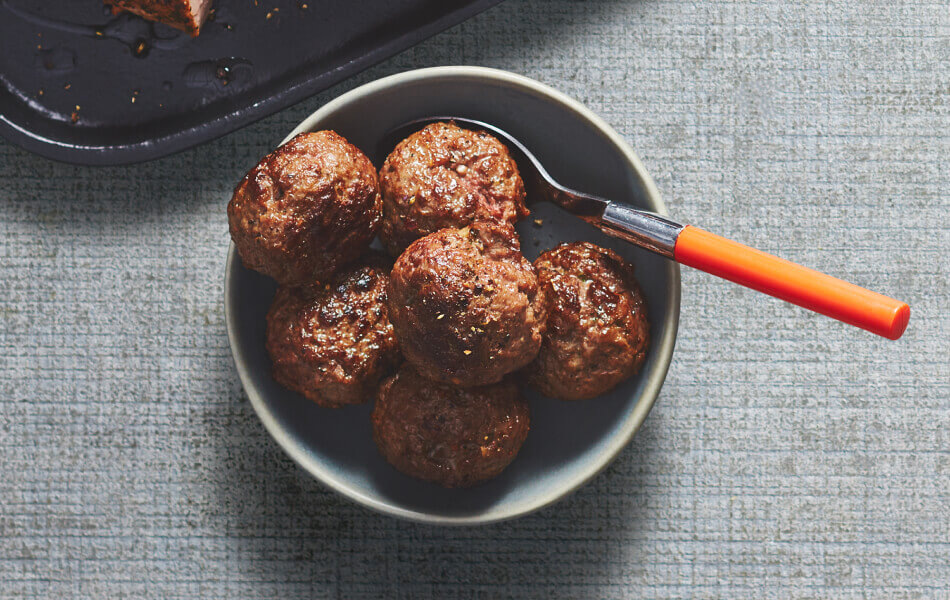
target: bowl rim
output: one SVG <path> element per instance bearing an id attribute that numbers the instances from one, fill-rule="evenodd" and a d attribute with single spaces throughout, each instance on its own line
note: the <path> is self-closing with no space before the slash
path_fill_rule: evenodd
<path id="1" fill-rule="evenodd" d="M 653 340 L 656 362 L 633 409 L 620 430 L 584 471 L 563 487 L 530 499 L 514 507 L 494 506 L 476 515 L 446 516 L 405 508 L 362 492 L 335 475 L 309 453 L 305 445 L 297 442 L 280 424 L 261 393 L 253 385 L 249 368 L 237 347 L 237 324 L 232 317 L 235 298 L 232 287 L 232 275 L 237 257 L 236 249 L 232 241 L 228 250 L 224 283 L 225 316 L 229 346 L 241 383 L 256 413 L 268 432 L 296 463 L 321 483 L 343 496 L 375 511 L 402 519 L 426 524 L 463 526 L 495 523 L 521 517 L 545 508 L 570 495 L 605 469 L 631 441 L 655 403 L 668 372 L 677 335 L 681 298 L 680 269 L 677 263 L 668 261 L 668 301 L 663 338 Z M 602 119 L 579 102 L 547 85 L 524 76 L 492 68 L 468 66 L 444 66 L 412 70 L 385 77 L 360 86 L 333 99 L 306 118 L 282 141 L 281 146 L 299 133 L 314 130 L 317 125 L 342 107 L 357 100 L 393 87 L 434 79 L 488 81 L 517 88 L 561 105 L 589 124 L 614 145 L 641 180 L 650 210 L 665 216 L 669 214 L 654 182 L 636 154 L 616 131 Z"/>

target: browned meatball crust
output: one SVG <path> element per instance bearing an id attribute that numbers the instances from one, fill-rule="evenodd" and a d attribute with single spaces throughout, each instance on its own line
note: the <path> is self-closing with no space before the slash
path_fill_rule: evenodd
<path id="1" fill-rule="evenodd" d="M 480 220 L 513 223 L 529 214 L 525 204 L 525 189 L 516 164 L 503 144 L 487 133 L 463 129 L 452 123 L 433 123 L 402 141 L 388 157 L 380 170 L 380 183 L 384 206 L 384 217 L 379 237 L 390 252 L 396 257 L 414 240 L 444 228 L 460 228 Z"/>
<path id="2" fill-rule="evenodd" d="M 445 229 L 416 241 L 397 260 L 392 272 L 389 299 L 389 314 L 404 355 L 425 377 L 462 386 L 472 386 L 496 383 L 505 375 L 529 363 L 539 351 L 547 304 L 531 264 L 521 255 L 519 244 L 511 226 L 480 222 L 462 229 Z"/>
<path id="3" fill-rule="evenodd" d="M 299 135 L 267 156 L 245 176 L 236 189 L 228 206 L 230 233 L 245 266 L 270 276 L 283 285 L 303 285 L 327 279 L 343 265 L 357 258 L 367 247 L 377 232 L 382 216 L 382 205 L 376 173 L 369 159 L 337 133 L 329 130 Z"/>
<path id="4" fill-rule="evenodd" d="M 407 363 L 396 374 L 381 386 L 372 415 L 374 439 L 380 452 L 389 463 L 405 474 L 452 488 L 473 486 L 497 476 L 512 462 L 526 438 L 529 428 L 529 407 L 516 386 L 509 382 L 474 388 L 460 388 L 426 379 Z"/>
<path id="5" fill-rule="evenodd" d="M 638 371 L 645 359 L 649 340 L 649 328 L 645 303 L 634 275 L 634 267 L 614 252 L 585 242 L 561 245 L 542 254 L 534 263 L 539 279 L 551 306 L 541 349 L 535 361 L 526 369 L 529 383 L 543 395 L 564 400 L 588 399 L 607 392 Z"/>
<path id="6" fill-rule="evenodd" d="M 386 301 L 388 281 L 387 264 L 375 256 L 347 268 L 327 284 L 309 289 L 280 286 L 267 317 L 266 346 L 273 363 L 273 377 L 280 384 L 303 395 L 322 406 L 331 407 L 362 403 L 372 397 L 382 377 L 388 374 L 401 361 L 398 348 L 388 316 Z"/>

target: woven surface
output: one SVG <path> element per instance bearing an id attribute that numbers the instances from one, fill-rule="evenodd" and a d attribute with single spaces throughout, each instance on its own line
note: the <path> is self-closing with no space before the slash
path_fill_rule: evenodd
<path id="1" fill-rule="evenodd" d="M 0 144 L 0 598 L 457 598 L 826 597 L 950 598 L 950 239 L 950 5 L 944 0 L 755 2 L 512 0 L 332 90 L 224 139 L 164 160 L 127 168 L 90 169 L 52 163 Z M 673 364 L 659 401 L 633 443 L 608 470 L 566 501 L 522 520 L 483 528 L 443 529 L 395 521 L 339 499 L 295 467 L 263 430 L 244 395 L 230 358 L 222 313 L 222 279 L 227 242 L 225 204 L 237 179 L 311 110 L 358 83 L 408 69 L 445 63 L 501 67 L 539 79 L 581 100 L 615 126 L 639 153 L 675 216 L 910 302 L 914 316 L 903 340 L 890 342 L 684 269 L 682 320 Z"/>

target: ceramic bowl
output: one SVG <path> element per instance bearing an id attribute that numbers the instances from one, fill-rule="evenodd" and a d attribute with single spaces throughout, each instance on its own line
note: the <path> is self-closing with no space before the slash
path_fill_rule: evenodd
<path id="1" fill-rule="evenodd" d="M 678 265 L 625 243 L 606 237 L 593 227 L 549 204 L 531 204 L 532 216 L 519 225 L 523 251 L 529 259 L 563 241 L 586 240 L 612 248 L 634 263 L 647 302 L 652 341 L 642 370 L 609 394 L 590 401 L 560 402 L 525 391 L 531 406 L 531 431 L 517 459 L 497 478 L 473 489 L 446 489 L 400 474 L 379 456 L 372 440 L 370 418 L 372 403 L 340 409 L 324 409 L 277 385 L 270 376 L 271 364 L 264 347 L 265 317 L 276 287 L 270 279 L 244 268 L 232 244 L 228 255 L 225 283 L 225 308 L 229 339 L 237 370 L 251 403 L 269 433 L 299 465 L 330 488 L 374 510 L 405 519 L 440 524 L 480 524 L 514 518 L 552 504 L 590 480 L 624 449 L 645 419 L 657 397 L 670 364 L 677 330 L 680 298 L 680 279 Z M 398 124 L 429 116 L 452 115 L 486 121 L 509 131 L 536 153 L 551 174 L 568 186 L 663 214 L 667 212 L 655 186 L 637 156 L 614 130 L 582 105 L 553 89 L 521 76 L 497 70 L 471 67 L 442 67 L 405 72 L 364 85 L 326 104 L 287 135 L 332 128 L 372 156 L 379 139 Z"/>

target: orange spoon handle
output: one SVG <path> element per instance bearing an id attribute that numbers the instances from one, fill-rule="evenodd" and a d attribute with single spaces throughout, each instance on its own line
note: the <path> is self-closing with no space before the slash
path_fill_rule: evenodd
<path id="1" fill-rule="evenodd" d="M 910 309 L 907 304 L 724 238 L 692 226 L 686 226 L 677 237 L 674 250 L 674 259 L 678 262 L 784 300 L 893 340 L 900 338 L 909 323 Z"/>

